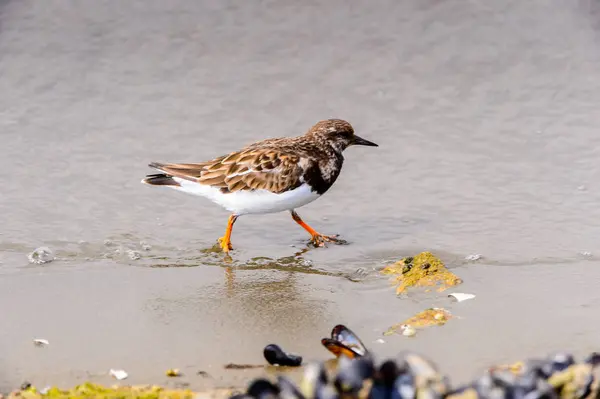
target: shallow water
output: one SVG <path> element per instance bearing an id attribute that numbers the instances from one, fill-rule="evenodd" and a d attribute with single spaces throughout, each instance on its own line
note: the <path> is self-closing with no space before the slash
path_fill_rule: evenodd
<path id="1" fill-rule="evenodd" d="M 338 323 L 346 323 L 381 357 L 409 347 L 432 357 L 457 381 L 464 381 L 489 364 L 566 349 L 581 355 L 598 347 L 600 297 L 598 260 L 600 135 L 599 5 L 592 1 L 469 2 L 453 1 L 267 2 L 151 1 L 44 2 L 0 1 L 0 131 L 3 139 L 0 247 L 0 388 L 7 391 L 27 379 L 36 385 L 70 384 L 89 379 L 108 383 L 108 368 L 123 368 L 131 374 L 127 382 L 166 382 L 165 369 L 178 366 L 191 386 L 243 384 L 256 372 L 224 371 L 224 363 L 263 363 L 262 347 L 273 341 L 312 360 L 330 357 L 318 342 Z M 199 161 L 213 158 L 261 138 L 301 134 L 316 121 L 332 117 L 350 120 L 358 134 L 381 145 L 377 148 L 349 148 L 341 177 L 324 197 L 298 211 L 302 218 L 325 234 L 340 233 L 351 245 L 306 250 L 306 233 L 285 214 L 240 217 L 234 228 L 232 261 L 210 250 L 226 227 L 227 212 L 202 199 L 139 184 L 150 161 Z M 387 279 L 376 273 L 387 262 L 424 250 L 438 254 L 466 283 L 454 291 L 476 293 L 475 300 L 452 305 L 444 296 L 414 295 L 397 300 Z M 375 342 L 389 326 L 431 305 L 446 306 L 461 318 L 413 337 L 384 337 L 385 344 Z M 28 264 L 27 254 L 42 244 L 51 248 L 59 259 L 44 265 Z M 33 347 L 32 338 L 49 339 L 49 347 Z M 482 260 L 467 262 L 464 256 L 481 253 Z M 129 250 L 140 252 L 139 260 L 129 258 Z M 208 371 L 210 378 L 195 375 L 198 370 Z"/>

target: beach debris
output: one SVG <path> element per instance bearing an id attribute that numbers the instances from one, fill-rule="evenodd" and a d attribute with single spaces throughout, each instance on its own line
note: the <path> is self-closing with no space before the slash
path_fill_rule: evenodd
<path id="1" fill-rule="evenodd" d="M 404 331 L 408 328 L 421 329 L 433 326 L 440 326 L 444 324 L 454 316 L 447 310 L 442 308 L 437 308 L 433 307 L 425 310 L 403 321 L 392 326 L 382 334 L 385 335 L 400 334 L 410 336 L 411 332 L 405 334 Z"/>
<path id="2" fill-rule="evenodd" d="M 115 399 L 119 398 L 138 399 L 164 399 L 168 398 L 177 399 L 187 399 L 200 398 L 203 393 L 195 393 L 188 389 L 169 389 L 155 385 L 145 385 L 123 386 L 116 385 L 108 387 L 88 382 L 86 382 L 66 390 L 59 389 L 58 387 L 47 387 L 38 391 L 35 387 L 31 386 L 20 391 L 11 392 L 6 399 L 40 399 L 44 398 L 49 399 L 72 399 L 111 398 Z M 220 398 L 225 399 L 235 394 L 236 390 L 220 388 L 212 391 L 205 397 L 213 399 Z"/>
<path id="3" fill-rule="evenodd" d="M 438 287 L 438 291 L 443 291 L 452 286 L 455 286 L 462 283 L 461 279 L 447 269 L 441 260 L 429 252 L 423 252 L 415 256 L 404 258 L 390 266 L 385 267 L 380 273 L 394 276 L 393 281 L 398 284 L 396 291 L 398 295 L 410 288 L 415 287 Z"/>
<path id="4" fill-rule="evenodd" d="M 27 256 L 30 263 L 37 264 L 43 264 L 51 262 L 55 260 L 55 256 L 50 248 L 44 246 L 37 248 Z"/>
<path id="5" fill-rule="evenodd" d="M 409 324 L 404 324 L 399 327 L 399 331 L 400 330 L 403 336 L 411 337 L 416 335 L 417 331 L 414 327 Z"/>
<path id="6" fill-rule="evenodd" d="M 294 367 L 300 366 L 302 362 L 302 356 L 287 353 L 282 350 L 278 345 L 274 344 L 268 344 L 263 350 L 264 359 L 265 358 L 269 364 L 274 365 Z"/>
<path id="7" fill-rule="evenodd" d="M 279 397 L 280 388 L 268 380 L 267 379 L 259 378 L 251 382 L 247 390 L 248 395 L 253 398 L 274 398 Z"/>
<path id="8" fill-rule="evenodd" d="M 467 300 L 475 298 L 475 296 L 474 294 L 462 293 L 452 293 L 447 296 L 453 299 L 457 302 L 461 302 Z"/>
<path id="9" fill-rule="evenodd" d="M 382 339 L 382 338 L 380 338 L 374 341 L 377 343 L 382 344 L 386 343 L 384 342 L 386 341 Z"/>
<path id="10" fill-rule="evenodd" d="M 152 249 L 151 245 L 145 242 L 146 241 L 141 241 L 140 244 L 141 248 L 145 251 L 150 251 Z"/>
<path id="11" fill-rule="evenodd" d="M 372 356 L 368 355 L 363 357 L 352 359 L 345 356 L 340 356 L 337 366 L 337 371 L 333 380 L 334 389 L 339 393 L 341 397 L 356 397 L 363 388 L 365 380 L 372 378 L 375 372 L 375 367 Z"/>
<path id="12" fill-rule="evenodd" d="M 436 364 L 429 359 L 415 352 L 403 351 L 394 358 L 387 358 L 377 367 L 370 353 L 360 357 L 339 356 L 336 369 L 328 371 L 324 362 L 310 363 L 306 366 L 298 389 L 287 377 L 278 376 L 275 383 L 260 377 L 250 383 L 247 392 L 228 397 L 232 399 L 252 398 L 297 399 L 333 399 L 340 398 L 357 399 L 416 398 L 449 399 L 539 398 L 554 399 L 596 399 L 600 397 L 600 353 L 593 353 L 582 363 L 577 363 L 571 354 L 562 352 L 552 355 L 545 359 L 520 362 L 518 367 L 512 367 L 512 371 L 502 367 L 490 368 L 469 384 L 453 388 L 448 377 L 440 372 Z"/>
<path id="13" fill-rule="evenodd" d="M 165 373 L 166 376 L 171 377 L 177 377 L 181 376 L 179 369 L 168 369 Z"/>
<path id="14" fill-rule="evenodd" d="M 588 251 L 584 251 L 580 252 L 581 255 L 586 257 L 590 257 L 592 256 L 592 252 Z"/>
<path id="15" fill-rule="evenodd" d="M 127 372 L 123 371 L 125 370 L 117 369 L 110 369 L 109 372 L 109 374 L 118 380 L 122 380 L 127 378 L 128 376 Z"/>
<path id="16" fill-rule="evenodd" d="M 42 395 L 47 395 L 48 393 L 52 387 L 50 386 L 46 386 L 38 391 Z"/>
<path id="17" fill-rule="evenodd" d="M 465 257 L 465 260 L 470 261 L 476 261 L 482 259 L 482 255 L 480 254 L 470 254 Z"/>
<path id="18" fill-rule="evenodd" d="M 368 353 L 367 349 L 358 336 L 345 326 L 340 324 L 335 326 L 332 330 L 330 338 L 323 338 L 321 342 L 323 346 L 338 358 L 342 355 L 352 358 L 361 357 L 367 355 Z"/>
<path id="19" fill-rule="evenodd" d="M 240 370 L 245 369 L 262 368 L 265 366 L 261 365 L 245 364 L 243 364 L 229 363 L 224 366 L 225 369 L 235 369 Z"/>
<path id="20" fill-rule="evenodd" d="M 129 259 L 133 260 L 137 260 L 141 259 L 142 256 L 141 256 L 140 252 L 133 250 L 129 250 L 128 249 L 127 254 L 129 258 Z"/>
<path id="21" fill-rule="evenodd" d="M 382 363 L 376 362 L 372 354 L 363 347 L 365 355 L 360 356 L 348 349 L 341 351 L 337 361 L 310 362 L 305 367 L 298 387 L 287 377 L 282 375 L 266 378 L 260 377 L 251 381 L 245 391 L 221 388 L 204 392 L 193 392 L 188 389 L 169 390 L 158 386 L 119 386 L 107 387 L 87 382 L 68 390 L 61 390 L 55 387 L 38 390 L 28 382 L 22 384 L 21 390 L 10 393 L 8 399 L 77 398 L 122 398 L 157 399 L 161 398 L 202 399 L 380 399 L 406 399 L 410 398 L 445 399 L 489 399 L 508 398 L 567 399 L 600 399 L 600 352 L 594 352 L 579 362 L 568 352 L 557 352 L 541 359 L 532 359 L 505 366 L 494 366 L 484 370 L 479 377 L 464 385 L 453 387 L 448 377 L 440 371 L 435 363 L 418 353 L 410 351 L 404 351 L 395 356 L 384 358 Z M 335 336 L 351 334 L 357 339 L 355 334 L 345 327 L 334 326 Z M 438 321 L 446 317 L 439 309 L 433 319 Z"/>
<path id="22" fill-rule="evenodd" d="M 33 339 L 33 343 L 37 346 L 44 346 L 49 345 L 49 341 L 45 339 Z"/>

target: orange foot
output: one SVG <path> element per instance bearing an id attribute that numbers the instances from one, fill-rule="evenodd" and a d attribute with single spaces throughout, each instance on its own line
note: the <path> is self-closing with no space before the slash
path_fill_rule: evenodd
<path id="1" fill-rule="evenodd" d="M 328 236 L 317 233 L 313 235 L 312 236 L 310 242 L 316 247 L 324 247 L 326 242 L 340 244 L 345 244 L 346 242 L 344 240 L 336 238 L 340 235 Z"/>
<path id="2" fill-rule="evenodd" d="M 231 235 L 233 226 L 238 216 L 234 215 L 230 215 L 228 222 L 227 228 L 224 236 L 218 239 L 219 244 L 223 252 L 227 253 L 233 249 L 231 242 Z"/>
<path id="3" fill-rule="evenodd" d="M 218 239 L 218 241 L 219 245 L 223 251 L 223 252 L 227 253 L 232 250 L 233 250 L 233 247 L 230 240 L 226 237 L 225 236 Z"/>

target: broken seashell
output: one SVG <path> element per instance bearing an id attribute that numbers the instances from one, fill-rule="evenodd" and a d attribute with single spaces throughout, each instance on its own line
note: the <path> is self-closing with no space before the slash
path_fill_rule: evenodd
<path id="1" fill-rule="evenodd" d="M 37 346 L 49 345 L 49 341 L 45 339 L 35 339 L 34 338 L 33 343 Z"/>
<path id="2" fill-rule="evenodd" d="M 109 372 L 109 374 L 118 380 L 122 380 L 127 378 L 128 376 L 127 372 L 123 371 L 125 370 L 120 370 L 110 369 Z"/>
<path id="3" fill-rule="evenodd" d="M 482 255 L 480 254 L 470 254 L 465 257 L 465 260 L 470 261 L 476 261 L 482 259 Z"/>
<path id="4" fill-rule="evenodd" d="M 475 298 L 475 296 L 474 294 L 462 293 L 453 293 L 448 295 L 448 297 L 455 299 L 457 302 L 461 302 L 467 300 Z"/>
<path id="5" fill-rule="evenodd" d="M 402 335 L 409 337 L 415 336 L 417 332 L 415 328 L 408 324 L 404 324 L 406 325 L 402 325 L 400 328 Z"/>

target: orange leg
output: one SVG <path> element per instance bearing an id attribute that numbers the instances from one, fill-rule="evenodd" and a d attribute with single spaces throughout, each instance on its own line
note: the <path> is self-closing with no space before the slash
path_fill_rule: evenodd
<path id="1" fill-rule="evenodd" d="M 341 243 L 342 241 L 336 238 L 336 236 L 328 236 L 320 234 L 302 220 L 298 214 L 292 209 L 291 214 L 293 219 L 297 223 L 307 231 L 311 236 L 311 241 L 315 246 L 320 247 L 324 246 L 326 241 L 327 242 Z"/>
<path id="2" fill-rule="evenodd" d="M 227 253 L 234 248 L 232 247 L 231 243 L 231 239 L 232 229 L 234 224 L 238 217 L 238 216 L 231 214 L 228 220 L 228 223 L 227 228 L 225 234 L 225 235 L 218 240 L 221 247 L 224 252 Z"/>

